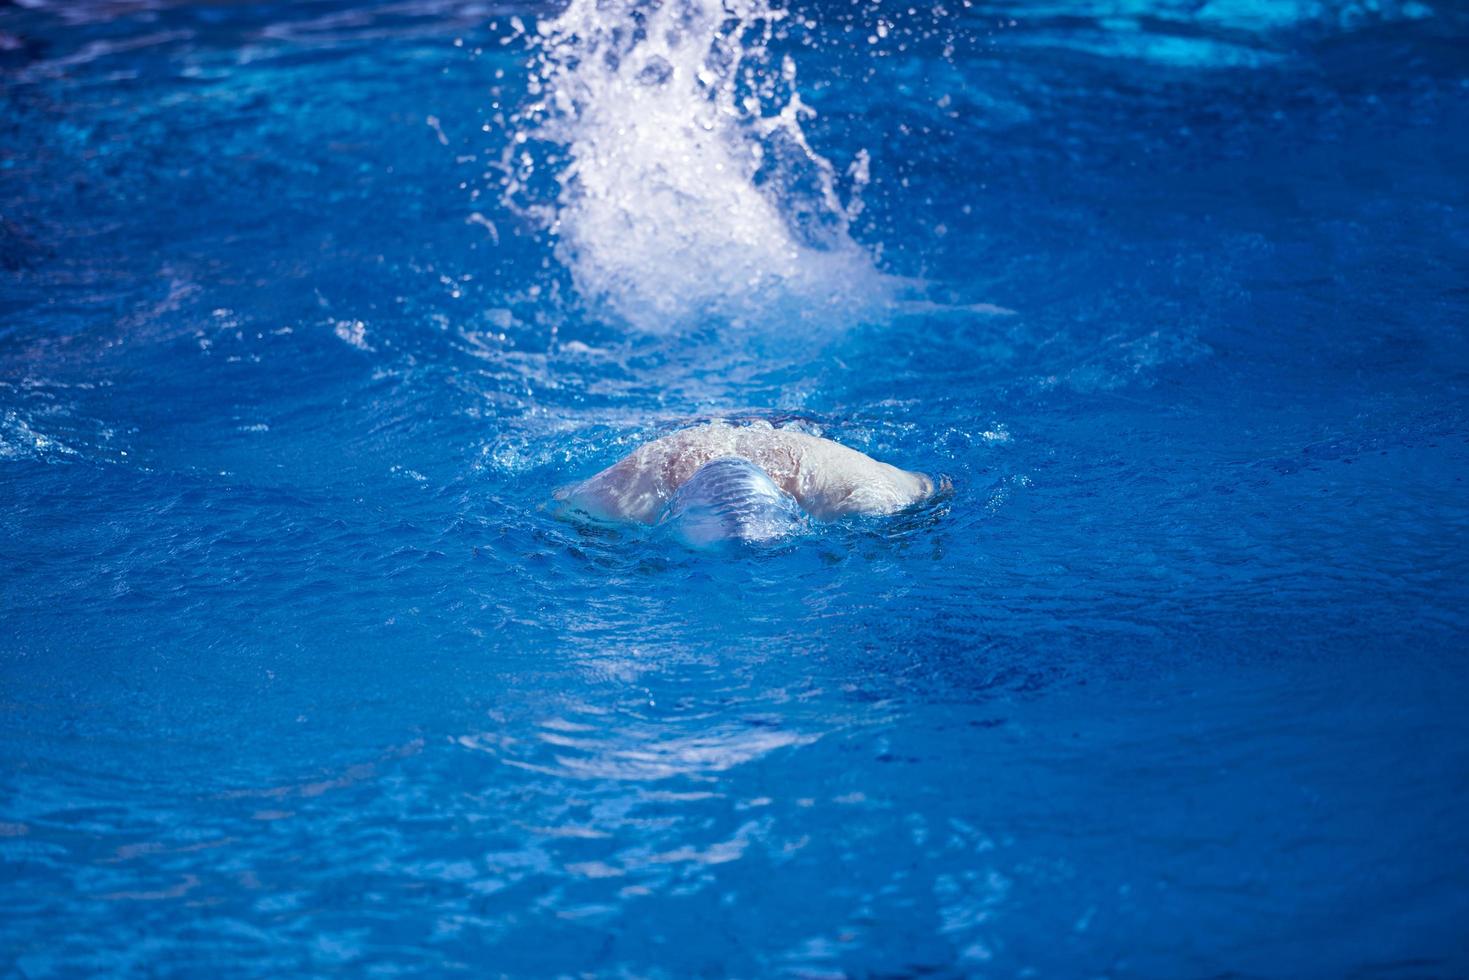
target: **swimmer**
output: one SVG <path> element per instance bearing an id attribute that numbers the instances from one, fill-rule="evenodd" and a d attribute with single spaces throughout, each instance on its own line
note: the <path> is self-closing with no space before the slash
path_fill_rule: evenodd
<path id="1" fill-rule="evenodd" d="M 759 541 L 781 537 L 803 527 L 807 516 L 824 521 L 850 515 L 892 514 L 932 495 L 935 482 L 926 475 L 902 470 L 832 441 L 761 422 L 741 426 L 717 421 L 673 433 L 647 444 L 600 473 L 556 494 L 572 507 L 595 518 L 668 525 L 688 543 L 699 546 L 730 538 Z"/>

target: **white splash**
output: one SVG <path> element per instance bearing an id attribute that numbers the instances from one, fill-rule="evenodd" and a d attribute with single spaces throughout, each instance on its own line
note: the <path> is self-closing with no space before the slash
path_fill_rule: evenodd
<path id="1" fill-rule="evenodd" d="M 572 0 L 561 15 L 537 24 L 530 84 L 531 103 L 521 111 L 506 159 L 508 200 L 556 235 L 557 252 L 582 296 L 644 330 L 670 331 L 711 315 L 742 323 L 798 317 L 828 321 L 857 317 L 886 300 L 892 287 L 849 233 L 868 163 L 860 153 L 849 171 L 850 200 L 842 202 L 835 167 L 811 147 L 801 125 L 815 114 L 800 100 L 793 59 L 773 53 L 787 14 L 762 0 Z"/>

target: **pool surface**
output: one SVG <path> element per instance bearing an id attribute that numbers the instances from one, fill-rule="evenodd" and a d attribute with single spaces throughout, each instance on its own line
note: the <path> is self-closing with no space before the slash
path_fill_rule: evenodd
<path id="1" fill-rule="evenodd" d="M 0 11 L 0 975 L 125 975 L 1445 977 L 1469 973 L 1469 9 L 1451 0 L 1009 0 L 621 3 L 20 1 Z M 591 523 L 552 498 L 653 438 L 711 419 L 795 427 L 948 481 L 936 498 L 891 517 L 825 522 L 773 543 L 700 553 L 651 528 Z"/>

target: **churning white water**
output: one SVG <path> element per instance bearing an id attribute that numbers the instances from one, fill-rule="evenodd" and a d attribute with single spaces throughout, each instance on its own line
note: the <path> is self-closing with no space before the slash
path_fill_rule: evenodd
<path id="1" fill-rule="evenodd" d="M 762 0 L 572 0 L 562 14 L 538 23 L 533 39 L 529 103 L 520 113 L 506 160 L 508 198 L 555 235 L 557 252 L 583 298 L 645 330 L 673 330 L 705 316 L 741 323 L 797 317 L 831 322 L 860 316 L 887 298 L 890 283 L 849 233 L 867 171 L 866 153 L 859 153 L 844 175 L 810 145 L 802 125 L 815 115 L 799 98 L 794 58 L 775 51 L 789 22 L 786 13 Z"/>

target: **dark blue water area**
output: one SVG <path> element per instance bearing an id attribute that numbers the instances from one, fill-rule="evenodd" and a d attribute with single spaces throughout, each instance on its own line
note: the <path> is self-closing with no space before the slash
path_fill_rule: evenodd
<path id="1" fill-rule="evenodd" d="M 1457 3 L 1113 2 L 795 5 L 805 134 L 840 174 L 866 149 L 872 177 L 850 235 L 905 287 L 882 311 L 844 324 L 698 317 L 638 330 L 577 291 L 571 255 L 504 198 L 494 168 L 527 92 L 526 45 L 511 15 L 533 26 L 546 8 L 447 2 L 186 4 L 29 2 L 0 10 L 0 971 L 16 976 L 151 975 L 1444 976 L 1469 974 L 1469 586 L 1469 20 Z M 649 529 L 585 524 L 558 510 L 551 495 L 652 438 L 705 418 L 790 422 L 951 484 L 937 499 L 887 519 L 844 519 L 771 547 L 693 553 Z M 643 271 L 649 289 L 720 265 L 720 254 L 685 254 Z"/>

